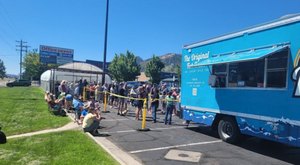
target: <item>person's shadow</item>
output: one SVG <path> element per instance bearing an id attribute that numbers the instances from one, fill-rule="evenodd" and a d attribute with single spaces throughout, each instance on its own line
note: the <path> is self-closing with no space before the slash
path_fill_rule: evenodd
<path id="1" fill-rule="evenodd" d="M 107 137 L 112 136 L 108 134 L 104 134 L 100 133 L 99 134 L 95 134 L 92 136 L 97 137 Z"/>

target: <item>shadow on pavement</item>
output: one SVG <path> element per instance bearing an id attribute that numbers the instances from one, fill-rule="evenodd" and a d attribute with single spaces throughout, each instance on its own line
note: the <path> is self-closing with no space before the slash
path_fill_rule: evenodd
<path id="1" fill-rule="evenodd" d="M 100 134 L 102 133 L 93 135 L 95 137 L 108 137 L 112 135 L 107 134 Z"/>
<path id="2" fill-rule="evenodd" d="M 237 146 L 241 147 L 248 150 L 267 156 L 275 158 L 292 164 L 299 164 L 300 162 L 300 156 L 299 158 L 300 152 L 300 148 L 295 147 L 267 140 L 253 137 L 245 137 Z"/>
<path id="3" fill-rule="evenodd" d="M 286 145 L 284 144 L 271 141 L 254 137 L 248 136 L 242 136 L 240 140 L 237 144 L 234 144 L 234 145 L 242 148 L 259 154 L 277 159 L 288 163 L 295 164 L 299 164 L 300 162 L 300 148 L 295 147 Z M 219 138 L 217 131 L 213 131 L 210 127 L 206 127 L 201 126 L 197 127 L 189 127 L 185 128 L 187 129 L 216 138 Z"/>
<path id="4" fill-rule="evenodd" d="M 217 131 L 212 130 L 211 127 L 204 126 L 194 127 L 188 127 L 187 125 L 186 129 L 188 129 L 192 131 L 207 135 L 215 138 L 219 138 L 218 133 L 217 135 Z"/>

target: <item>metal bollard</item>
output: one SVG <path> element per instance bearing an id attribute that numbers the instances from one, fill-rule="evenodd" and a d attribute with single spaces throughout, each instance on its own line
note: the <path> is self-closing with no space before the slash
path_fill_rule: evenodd
<path id="1" fill-rule="evenodd" d="M 109 111 L 107 111 L 107 93 L 105 90 L 104 95 L 104 111 L 101 112 L 105 113 L 109 113 Z"/>
<path id="2" fill-rule="evenodd" d="M 150 131 L 150 129 L 148 128 L 146 128 L 146 121 L 147 109 L 147 105 L 146 107 L 147 103 L 147 99 L 144 99 L 143 104 L 143 111 L 142 116 L 143 114 L 142 119 L 142 128 L 137 130 L 140 131 Z"/>
<path id="3" fill-rule="evenodd" d="M 86 101 L 86 87 L 84 87 L 83 90 L 83 96 L 82 100 L 85 101 Z"/>

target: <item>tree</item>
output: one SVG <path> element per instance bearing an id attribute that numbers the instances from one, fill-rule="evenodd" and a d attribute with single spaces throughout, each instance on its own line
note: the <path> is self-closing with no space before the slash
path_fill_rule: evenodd
<path id="1" fill-rule="evenodd" d="M 113 79 L 114 79 L 119 82 L 126 81 L 130 81 L 135 80 L 138 75 L 140 75 L 140 67 L 137 63 L 136 61 L 137 57 L 132 53 L 128 51 L 124 54 L 120 53 L 120 55 L 117 54 L 116 53 L 114 58 L 109 66 L 109 72 L 111 76 L 112 74 Z"/>
<path id="2" fill-rule="evenodd" d="M 147 77 L 150 77 L 150 81 L 153 83 L 157 83 L 157 85 L 160 81 L 161 80 L 160 75 L 161 71 L 164 67 L 164 63 L 162 62 L 161 62 L 160 58 L 154 55 L 153 56 L 152 58 L 146 65 L 145 73 Z"/>
<path id="3" fill-rule="evenodd" d="M 36 52 L 28 52 L 24 58 L 24 61 L 22 65 L 25 71 L 24 70 L 23 78 L 26 79 L 39 80 L 42 73 L 48 69 L 48 66 L 45 64 L 40 63 L 39 58 L 39 54 Z"/>
<path id="4" fill-rule="evenodd" d="M 0 77 L 2 80 L 5 76 L 6 78 L 6 69 L 2 60 L 0 58 Z"/>

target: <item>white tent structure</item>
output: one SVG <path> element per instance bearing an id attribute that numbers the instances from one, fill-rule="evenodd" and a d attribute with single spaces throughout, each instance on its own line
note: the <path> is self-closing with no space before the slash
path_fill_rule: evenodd
<path id="1" fill-rule="evenodd" d="M 53 69 L 45 71 L 41 76 L 40 81 L 41 79 L 41 87 L 46 91 L 50 91 L 55 94 L 55 88 L 62 80 L 66 80 L 66 81 L 74 84 L 80 80 L 80 79 L 84 80 L 85 79 L 89 82 L 102 82 L 102 76 L 103 70 L 99 68 L 98 67 L 87 63 L 77 62 L 71 62 L 73 63 L 68 63 L 60 66 L 56 69 Z M 110 76 L 106 74 L 105 75 L 105 82 L 107 83 L 111 83 L 112 81 Z"/>

